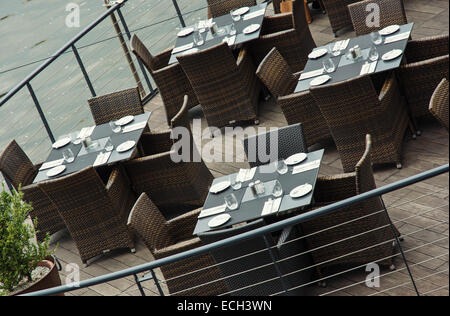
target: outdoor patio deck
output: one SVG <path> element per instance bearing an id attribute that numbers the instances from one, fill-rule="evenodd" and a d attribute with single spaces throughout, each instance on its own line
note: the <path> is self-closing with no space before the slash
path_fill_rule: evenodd
<path id="1" fill-rule="evenodd" d="M 434 210 L 424 215 L 395 224 L 402 234 L 412 233 L 402 244 L 405 250 L 429 243 L 434 243 L 406 254 L 408 261 L 412 266 L 411 270 L 417 281 L 419 291 L 423 294 L 432 291 L 429 295 L 448 295 L 448 253 L 448 195 L 449 175 L 445 174 L 384 196 L 389 212 L 394 222 L 428 210 Z M 422 122 L 423 135 L 412 141 L 411 136 L 406 136 L 404 142 L 404 168 L 399 170 L 393 165 L 374 169 L 378 187 L 447 163 L 449 158 L 449 140 L 448 133 L 434 121 Z M 86 268 L 83 267 L 75 246 L 69 235 L 61 236 L 56 254 L 63 264 L 62 281 L 72 271 L 64 271 L 67 263 L 77 263 L 81 269 L 81 279 L 86 279 L 127 268 L 153 260 L 150 253 L 141 242 L 137 242 L 137 253 L 121 252 L 114 252 L 99 259 Z M 412 38 L 448 33 L 449 13 L 449 0 L 405 0 L 408 19 L 415 22 Z M 366 287 L 364 283 L 333 293 L 333 295 L 371 295 L 390 288 L 397 287 L 379 295 L 416 295 L 410 282 L 406 286 L 395 287 L 409 281 L 408 275 L 400 258 L 396 257 L 397 273 L 381 278 L 381 288 L 373 289 Z M 140 295 L 133 277 L 122 279 L 68 293 L 66 295 Z M 260 105 L 260 127 L 275 127 L 287 125 L 279 107 L 270 100 Z M 312 295 L 329 292 L 366 279 L 366 272 L 362 270 L 329 280 L 327 289 L 311 286 L 308 291 Z M 321 45 L 334 39 L 327 17 L 318 12 L 313 12 L 314 20 L 310 27 L 317 45 Z M 323 175 L 332 175 L 343 172 L 339 155 L 334 147 L 328 145 L 320 172 Z M 146 109 L 153 111 L 150 124 L 154 131 L 166 128 L 164 112 L 160 96 L 147 103 Z M 207 163 L 215 177 L 236 172 L 241 167 L 248 167 L 247 162 L 239 163 Z M 147 295 L 158 295 L 154 282 L 150 281 L 143 284 Z M 200 117 L 201 113 L 200 109 L 192 109 L 192 118 Z M 339 33 L 341 38 L 353 36 L 351 31 Z M 242 151 L 234 156 L 242 158 Z M 390 272 L 382 269 L 382 273 Z M 414 234 L 418 230 L 423 230 Z"/>

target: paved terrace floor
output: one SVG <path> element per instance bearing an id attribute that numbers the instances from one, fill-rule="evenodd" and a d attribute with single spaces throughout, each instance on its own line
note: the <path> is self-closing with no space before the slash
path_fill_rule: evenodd
<path id="1" fill-rule="evenodd" d="M 406 256 L 416 279 L 419 291 L 431 295 L 448 295 L 448 255 L 444 254 L 448 252 L 448 193 L 449 175 L 445 174 L 384 196 L 391 217 L 402 234 L 410 234 L 402 244 L 405 250 L 412 249 L 424 244 L 433 243 L 416 250 L 407 252 Z M 433 120 L 422 122 L 423 135 L 413 141 L 409 135 L 405 136 L 404 144 L 403 169 L 399 170 L 392 165 L 375 169 L 375 175 L 378 186 L 382 186 L 444 164 L 449 160 L 449 142 L 448 133 Z M 125 251 L 115 251 L 99 259 L 86 268 L 83 268 L 74 243 L 67 233 L 63 233 L 58 241 L 59 245 L 56 254 L 63 263 L 62 280 L 69 272 L 64 271 L 67 263 L 77 263 L 81 268 L 81 280 L 86 279 L 142 264 L 153 260 L 152 255 L 140 241 L 137 242 L 137 254 L 132 254 Z M 449 0 L 405 0 L 408 19 L 415 22 L 412 38 L 448 33 L 449 15 Z M 381 279 L 381 287 L 377 289 L 369 289 L 364 283 L 337 291 L 331 295 L 415 295 L 411 283 L 403 286 L 395 287 L 410 281 L 399 256 L 395 261 L 398 271 Z M 66 295 L 128 296 L 140 294 L 132 276 L 89 288 L 77 290 Z M 364 280 L 367 274 L 363 271 L 357 271 L 329 280 L 327 289 L 311 286 L 308 290 L 311 295 L 323 294 Z M 279 107 L 270 100 L 261 104 L 260 127 L 278 127 L 288 125 Z M 322 45 L 334 39 L 327 17 L 319 12 L 312 11 L 314 20 L 310 27 L 317 45 Z M 320 174 L 325 175 L 333 175 L 343 172 L 338 153 L 333 145 L 328 144 Z M 150 124 L 153 130 L 161 130 L 167 128 L 161 98 L 157 96 L 147 104 L 146 109 L 153 111 Z M 207 163 L 215 177 L 237 172 L 240 167 L 249 167 L 245 161 L 231 163 Z M 147 295 L 158 295 L 154 283 L 150 281 L 143 284 Z M 242 148 L 238 140 L 238 151 L 234 156 L 238 161 L 244 159 Z M 340 31 L 340 38 L 355 36 L 351 30 Z M 202 118 L 201 110 L 195 109 L 191 110 L 192 118 Z M 424 216 L 410 217 L 430 210 Z M 223 152 L 230 149 L 222 146 Z M 248 126 L 246 131 L 254 127 Z M 382 273 L 390 272 L 384 269 Z M 203 118 L 202 125 L 206 126 Z"/>

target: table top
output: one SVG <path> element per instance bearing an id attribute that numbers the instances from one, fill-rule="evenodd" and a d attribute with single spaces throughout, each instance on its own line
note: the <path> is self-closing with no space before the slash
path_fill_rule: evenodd
<path id="1" fill-rule="evenodd" d="M 230 187 L 224 191 L 217 194 L 209 193 L 203 208 L 204 210 L 223 205 L 225 197 L 233 192 L 239 202 L 239 209 L 230 211 L 228 208 L 223 214 L 227 213 L 231 215 L 231 219 L 225 224 L 216 229 L 222 229 L 237 224 L 270 216 L 274 216 L 281 215 L 294 210 L 302 208 L 311 204 L 313 200 L 313 194 L 319 171 L 321 162 L 324 154 L 324 150 L 319 150 L 307 154 L 307 158 L 302 163 L 295 166 L 289 166 L 288 172 L 282 175 L 276 172 L 265 173 L 260 166 L 257 168 L 253 179 L 242 183 L 242 187 L 238 190 L 234 190 Z M 261 214 L 265 203 L 270 198 L 277 199 L 271 195 L 271 190 L 268 190 L 268 185 L 276 179 L 281 183 L 283 190 L 283 194 L 280 206 L 278 212 L 266 215 Z M 312 191 L 308 194 L 302 197 L 293 199 L 289 196 L 290 191 L 296 187 L 306 183 L 312 184 Z M 248 183 L 259 180 L 266 185 L 266 193 L 260 196 L 254 197 L 249 193 Z M 217 215 L 213 215 L 207 217 L 199 218 L 193 233 L 195 235 L 214 230 L 208 226 L 208 222 Z M 319 160 L 319 167 L 293 175 L 292 172 L 294 167 L 302 165 Z M 214 179 L 213 184 L 228 180 L 230 176 L 235 177 L 238 175 L 235 174 Z"/>
<path id="2" fill-rule="evenodd" d="M 134 149 L 121 153 L 116 151 L 117 146 L 129 140 L 135 141 L 137 145 L 145 129 L 145 127 L 125 133 L 122 132 L 114 134 L 109 124 L 100 125 L 95 127 L 90 137 L 92 141 L 99 140 L 103 140 L 110 138 L 114 148 L 108 160 L 103 166 L 115 164 L 122 161 L 126 161 L 132 159 L 136 153 L 137 147 L 136 145 Z M 101 146 L 96 150 L 90 151 L 88 152 L 84 149 L 82 144 L 76 144 L 71 143 L 59 149 L 52 149 L 46 161 L 49 162 L 63 158 L 63 151 L 70 148 L 75 156 L 75 160 L 71 163 L 64 162 L 63 164 L 66 166 L 66 170 L 57 176 L 51 178 L 52 179 L 65 176 L 69 174 L 77 172 L 89 166 L 93 166 L 99 153 L 104 151 Z M 148 122 L 152 112 L 147 112 L 147 113 L 136 115 L 133 121 L 126 126 L 129 126 L 137 123 Z M 47 173 L 51 168 L 43 170 L 40 170 L 32 183 L 37 183 L 51 179 L 47 176 Z"/>
<path id="3" fill-rule="evenodd" d="M 259 38 L 262 27 L 258 30 L 250 34 L 244 34 L 243 31 L 246 27 L 252 24 L 257 24 L 262 25 L 265 14 L 259 15 L 244 21 L 245 14 L 241 16 L 240 20 L 236 22 L 233 21 L 231 15 L 227 14 L 219 17 L 213 18 L 212 21 L 216 23 L 219 28 L 224 27 L 228 30 L 232 23 L 234 23 L 237 32 L 235 41 L 231 48 L 238 48 L 245 43 Z M 231 37 L 228 33 L 221 36 L 212 37 L 208 29 L 203 33 L 201 34 L 205 40 L 203 45 L 199 46 L 195 46 L 201 51 L 219 44 L 223 41 L 225 37 Z M 184 37 L 177 37 L 175 48 L 183 46 L 188 44 L 193 43 L 193 33 Z M 247 14 L 262 10 L 266 11 L 267 7 L 267 3 L 263 3 L 251 7 Z M 169 65 L 177 62 L 176 56 L 183 54 L 186 51 L 182 51 L 171 55 L 169 62 Z"/>
<path id="4" fill-rule="evenodd" d="M 336 70 L 332 73 L 327 74 L 332 78 L 325 84 L 330 84 L 339 82 L 354 78 L 360 75 L 361 69 L 366 60 L 362 57 L 360 60 L 348 62 L 345 56 L 350 48 L 358 44 L 362 51 L 367 50 L 373 45 L 371 39 L 370 34 L 365 34 L 351 39 L 344 53 L 339 56 L 331 58 L 336 66 Z M 370 74 L 374 74 L 395 69 L 401 65 L 403 54 L 399 57 L 390 61 L 384 61 L 380 58 L 386 53 L 394 49 L 400 49 L 404 52 L 408 42 L 408 38 L 391 43 L 385 44 L 384 41 L 387 37 L 396 35 L 412 31 L 414 23 L 408 23 L 410 24 L 401 25 L 399 31 L 387 36 L 383 36 L 383 43 L 376 46 L 379 56 L 375 71 Z M 322 64 L 323 60 L 330 57 L 329 52 L 325 55 L 316 59 L 309 59 L 303 72 L 304 73 L 324 68 Z M 310 90 L 310 82 L 316 77 L 300 80 L 299 80 L 294 93 Z M 319 47 L 315 49 L 324 48 L 325 47 Z"/>

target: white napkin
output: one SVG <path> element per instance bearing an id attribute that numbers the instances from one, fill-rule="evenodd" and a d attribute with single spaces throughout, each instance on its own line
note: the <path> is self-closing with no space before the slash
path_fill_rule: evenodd
<path id="1" fill-rule="evenodd" d="M 396 35 L 390 36 L 385 39 L 384 44 L 386 44 L 402 40 L 409 38 L 410 34 L 410 32 L 405 32 Z"/>
<path id="2" fill-rule="evenodd" d="M 251 169 L 240 169 L 240 170 L 236 178 L 236 181 L 243 182 L 249 181 L 249 180 L 253 179 L 254 176 L 256 171 L 256 167 L 255 167 Z"/>
<path id="3" fill-rule="evenodd" d="M 300 80 L 302 80 L 318 76 L 323 74 L 324 70 L 323 68 L 317 70 L 306 72 L 307 73 L 302 73 L 299 79 Z"/>
<path id="4" fill-rule="evenodd" d="M 86 127 L 81 130 L 78 136 L 79 139 L 81 139 L 91 136 L 95 128 L 95 126 L 91 126 L 93 127 Z"/>
<path id="5" fill-rule="evenodd" d="M 60 159 L 44 163 L 39 170 L 41 170 L 39 171 L 49 169 L 51 168 L 62 165 L 64 161 L 64 158 L 62 158 Z"/>
<path id="6" fill-rule="evenodd" d="M 345 50 L 347 47 L 350 41 L 350 39 L 349 39 L 342 41 L 342 42 L 339 48 L 341 50 Z"/>
<path id="7" fill-rule="evenodd" d="M 265 9 L 263 9 L 250 13 L 246 14 L 243 18 L 244 21 L 260 16 L 265 14 Z"/>
<path id="8" fill-rule="evenodd" d="M 370 62 L 372 63 L 367 62 L 364 64 L 363 65 L 361 69 L 360 75 L 369 74 L 374 72 L 376 68 L 377 64 L 377 61 L 373 61 L 375 62 Z"/>
<path id="9" fill-rule="evenodd" d="M 129 125 L 124 128 L 123 129 L 122 133 L 126 133 L 137 130 L 141 129 L 145 127 L 147 123 L 146 121 L 142 121 L 144 122 L 137 123 L 130 125 Z"/>
<path id="10" fill-rule="evenodd" d="M 316 169 L 320 167 L 320 160 L 316 160 L 314 161 L 302 164 L 299 165 L 294 167 L 293 170 L 292 175 L 296 174 L 311 170 Z"/>
<path id="11" fill-rule="evenodd" d="M 226 209 L 226 204 L 225 204 L 215 207 L 211 208 L 202 210 L 198 217 L 199 219 L 202 218 L 214 215 L 219 214 L 225 211 Z"/>
<path id="12" fill-rule="evenodd" d="M 212 22 L 213 19 L 212 18 L 208 20 L 203 20 L 198 22 L 198 28 L 206 28 L 210 26 Z"/>
<path id="13" fill-rule="evenodd" d="M 191 43 L 181 46 L 177 47 L 172 50 L 172 54 L 175 54 L 189 49 L 193 48 L 194 44 L 195 43 Z"/>
<path id="14" fill-rule="evenodd" d="M 106 164 L 109 159 L 110 155 L 111 157 L 111 152 L 106 152 L 104 153 L 99 153 L 93 165 L 94 167 L 99 166 L 105 164 Z"/>
<path id="15" fill-rule="evenodd" d="M 228 38 L 229 37 L 225 37 L 222 42 L 228 42 L 226 43 L 230 46 L 234 45 L 236 39 L 236 35 L 233 36 Z"/>
<path id="16" fill-rule="evenodd" d="M 262 211 L 261 216 L 263 216 L 278 212 L 280 205 L 281 205 L 282 197 L 280 197 L 274 200 L 271 199 L 266 202 L 265 203 Z"/>

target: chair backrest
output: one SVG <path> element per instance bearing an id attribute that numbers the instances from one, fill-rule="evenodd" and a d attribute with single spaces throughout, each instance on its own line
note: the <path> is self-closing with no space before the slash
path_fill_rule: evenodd
<path id="1" fill-rule="evenodd" d="M 247 6 L 254 6 L 257 4 L 256 0 L 225 0 L 227 1 L 221 0 L 207 0 L 210 17 L 216 18 L 217 17 L 225 15 L 230 13 L 231 10 Z"/>
<path id="2" fill-rule="evenodd" d="M 256 73 L 259 78 L 269 90 L 272 95 L 276 98 L 287 95 L 293 92 L 298 82 L 297 78 L 294 75 L 290 67 L 282 56 L 276 48 L 274 47 L 262 61 L 257 69 Z"/>
<path id="3" fill-rule="evenodd" d="M 131 48 L 131 50 L 142 62 L 146 67 L 148 71 L 152 74 L 155 71 L 165 66 L 167 66 L 167 64 L 164 65 L 158 58 L 154 57 L 147 48 L 142 42 L 136 34 L 133 34 L 130 44 Z"/>
<path id="4" fill-rule="evenodd" d="M 361 194 L 367 192 L 376 188 L 376 183 L 373 174 L 371 158 L 372 143 L 370 134 L 367 134 L 365 143 L 366 147 L 364 153 L 359 161 L 355 166 L 356 178 L 356 193 Z"/>
<path id="5" fill-rule="evenodd" d="M 445 77 L 439 84 L 435 90 L 431 98 L 429 108 L 430 112 L 434 115 L 435 118 L 439 120 L 442 125 L 449 131 L 449 82 Z"/>
<path id="6" fill-rule="evenodd" d="M 92 98 L 88 100 L 88 103 L 96 125 L 104 124 L 114 120 L 116 120 L 128 115 L 136 115 L 144 113 L 138 87 L 120 91 L 105 95 Z"/>
<path id="7" fill-rule="evenodd" d="M 296 30 L 300 35 L 301 41 L 303 46 L 305 46 L 304 50 L 308 50 L 307 55 L 316 45 L 310 31 L 308 21 L 307 23 L 304 1 L 302 0 L 296 0 L 292 2 L 293 20 L 293 25 Z"/>
<path id="8" fill-rule="evenodd" d="M 364 35 L 384 28 L 393 24 L 400 24 L 398 25 L 408 24 L 403 2 L 402 0 L 365 0 L 348 5 L 348 7 L 356 35 Z M 379 25 L 376 26 L 367 24 L 368 15 L 373 13 L 371 10 L 367 11 L 367 7 L 371 5 L 377 5 L 379 8 Z"/>
<path id="9" fill-rule="evenodd" d="M 274 131 L 270 131 L 266 133 L 248 137 L 243 140 L 245 150 L 250 166 L 254 167 L 268 163 L 268 161 L 260 161 L 260 157 L 270 157 L 270 161 L 276 161 L 280 159 L 285 159 L 294 154 L 302 152 L 308 152 L 308 150 L 303 132 L 302 125 L 300 122 L 289 126 L 282 127 Z M 272 152 L 272 149 L 275 149 L 276 153 Z M 272 141 L 278 142 L 274 145 Z M 261 154 L 262 150 L 265 153 Z"/>
<path id="10" fill-rule="evenodd" d="M 211 253 L 223 275 L 231 296 L 266 296 L 283 291 L 281 282 L 277 277 L 277 273 L 274 266 L 270 264 L 272 260 L 264 239 L 261 235 L 227 246 L 212 250 Z M 204 233 L 198 236 L 205 245 L 247 232 L 265 226 L 264 220 L 259 220 L 247 224 L 243 226 Z M 266 237 L 270 247 L 274 246 L 275 242 L 268 236 Z M 257 284 L 271 279 L 275 280 L 259 284 Z M 232 259 L 239 258 L 235 260 Z"/>
<path id="11" fill-rule="evenodd" d="M 29 158 L 15 140 L 12 140 L 6 147 L 0 155 L 0 171 L 2 173 L 15 189 L 18 189 L 20 185 L 24 186 L 30 184 L 33 180 L 36 173 L 35 167 Z"/>
<path id="12" fill-rule="evenodd" d="M 171 119 L 170 124 L 171 129 L 178 127 L 184 127 L 190 130 L 191 130 L 190 126 L 189 113 L 188 115 L 189 105 L 189 99 L 188 95 L 185 95 L 183 100 L 183 104 L 180 109 L 178 113 Z"/>

